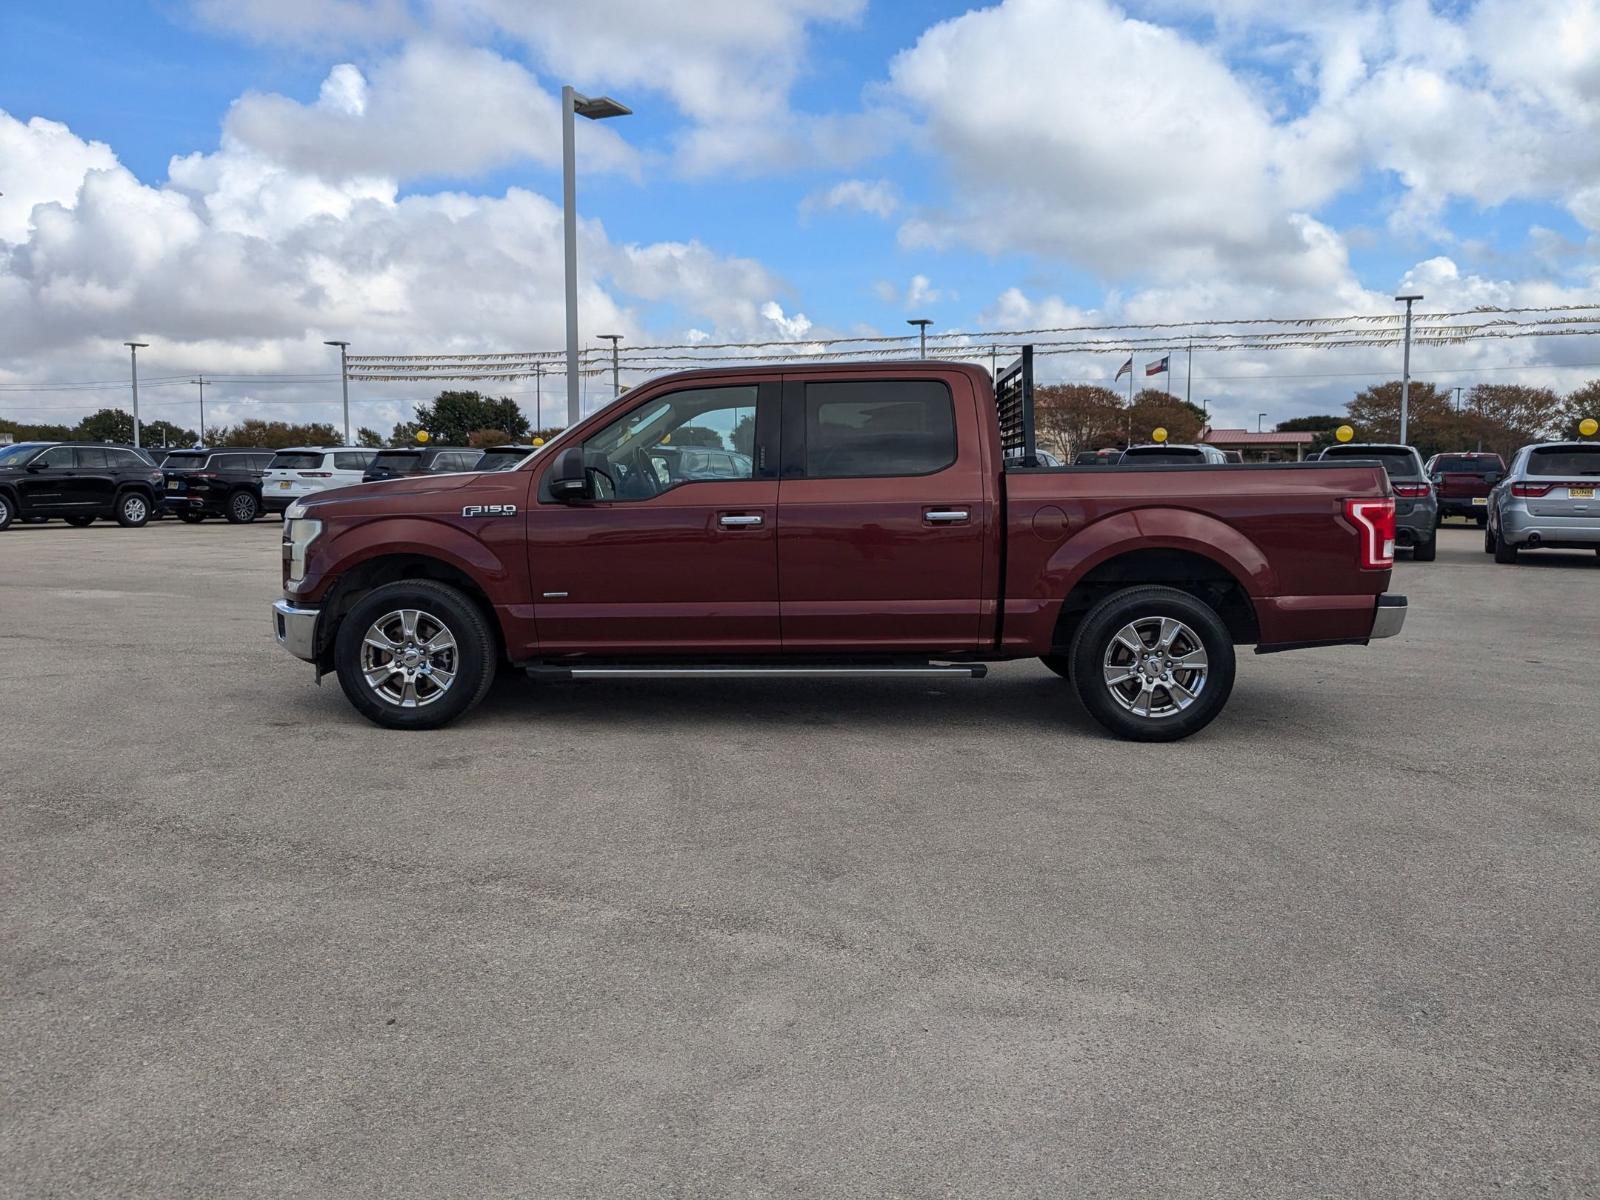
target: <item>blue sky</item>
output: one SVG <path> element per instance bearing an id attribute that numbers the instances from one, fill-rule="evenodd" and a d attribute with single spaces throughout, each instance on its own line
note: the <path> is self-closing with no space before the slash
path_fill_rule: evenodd
<path id="1" fill-rule="evenodd" d="M 1012 0 L 991 7 L 828 0 L 755 0 L 682 9 L 670 23 L 646 0 L 543 6 L 484 0 L 205 0 L 144 4 L 81 2 L 8 7 L 0 18 L 0 104 L 21 183 L 0 157 L 0 252 L 9 245 L 10 302 L 29 306 L 7 369 L 11 385 L 92 376 L 124 335 L 158 338 L 174 371 L 320 370 L 320 337 L 342 334 L 373 351 L 546 348 L 559 344 L 557 254 L 548 222 L 560 180 L 545 106 L 564 78 L 631 103 L 636 116 L 580 130 L 587 150 L 579 193 L 587 232 L 585 329 L 622 328 L 632 341 L 903 332 L 907 316 L 929 316 L 941 330 L 1382 311 L 1402 284 L 1444 307 L 1578 302 L 1595 294 L 1600 189 L 1600 20 L 1594 0 L 1484 0 L 1470 5 L 1331 3 L 1303 13 L 1251 0 L 1110 4 L 1103 0 Z M 1237 409 L 1303 406 L 1348 386 L 1286 381 L 1384 366 L 1325 355 L 1281 355 L 1204 366 L 1239 392 Z M 1464 372 L 1524 364 L 1557 382 L 1598 353 L 1567 347 L 1465 348 L 1434 367 Z M 1051 360 L 1058 378 L 1104 379 L 1121 356 Z M 460 240 L 458 275 L 420 243 L 443 233 Z"/>

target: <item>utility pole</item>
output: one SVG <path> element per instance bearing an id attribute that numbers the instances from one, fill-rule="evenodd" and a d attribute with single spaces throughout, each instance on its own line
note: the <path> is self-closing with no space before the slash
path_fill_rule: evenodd
<path id="1" fill-rule="evenodd" d="M 1455 393 L 1455 413 L 1459 416 L 1461 409 L 1461 394 L 1464 388 L 1460 385 L 1456 385 L 1453 389 Z"/>
<path id="2" fill-rule="evenodd" d="M 565 273 L 566 340 L 568 425 L 577 424 L 581 414 L 577 296 L 577 235 L 575 167 L 575 114 L 596 120 L 631 114 L 630 109 L 608 97 L 590 98 L 580 95 L 569 85 L 562 87 L 563 198 Z"/>
<path id="3" fill-rule="evenodd" d="M 612 344 L 612 362 L 613 370 L 614 400 L 620 397 L 620 385 L 618 347 L 622 335 L 608 334 L 596 336 L 601 340 L 610 340 Z"/>
<path id="4" fill-rule="evenodd" d="M 134 431 L 133 436 L 133 444 L 136 449 L 141 446 L 137 374 L 137 348 L 146 348 L 148 344 L 129 341 L 124 344 L 130 348 L 133 422 Z"/>
<path id="5" fill-rule="evenodd" d="M 1186 403 L 1192 403 L 1192 359 L 1193 347 L 1191 342 L 1187 348 L 1186 389 L 1185 399 Z"/>
<path id="6" fill-rule="evenodd" d="M 535 434 L 539 433 L 544 428 L 542 420 L 542 363 L 536 360 L 534 364 L 536 387 L 536 420 Z"/>
<path id="7" fill-rule="evenodd" d="M 346 341 L 324 341 L 323 345 L 339 348 L 340 354 L 342 391 L 343 397 L 344 444 L 348 446 L 351 442 L 348 390 L 347 349 L 350 344 Z"/>
<path id="8" fill-rule="evenodd" d="M 1395 301 L 1404 302 L 1406 306 L 1405 315 L 1404 349 L 1401 404 L 1400 411 L 1399 440 L 1402 445 L 1408 444 L 1408 425 L 1410 362 L 1412 331 L 1412 307 L 1414 302 L 1423 298 L 1422 294 L 1410 294 L 1395 297 Z"/>
<path id="9" fill-rule="evenodd" d="M 200 419 L 199 438 L 200 445 L 205 445 L 204 392 L 205 381 L 203 375 L 189 381 L 199 386 Z"/>
<path id="10" fill-rule="evenodd" d="M 991 345 L 991 375 L 992 379 L 997 379 L 997 345 Z"/>
<path id="11" fill-rule="evenodd" d="M 933 322 L 929 319 L 909 319 L 906 323 L 919 327 L 919 358 L 926 359 L 926 327 Z"/>

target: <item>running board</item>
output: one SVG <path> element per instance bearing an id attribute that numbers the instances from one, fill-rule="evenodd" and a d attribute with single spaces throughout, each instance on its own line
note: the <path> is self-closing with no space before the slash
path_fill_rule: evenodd
<path id="1" fill-rule="evenodd" d="M 537 679 L 637 679 L 820 678 L 885 676 L 890 677 L 947 677 L 984 678 L 987 672 L 985 663 L 939 665 L 929 664 L 911 666 L 858 664 L 824 665 L 577 665 L 533 664 L 526 668 L 527 675 Z"/>

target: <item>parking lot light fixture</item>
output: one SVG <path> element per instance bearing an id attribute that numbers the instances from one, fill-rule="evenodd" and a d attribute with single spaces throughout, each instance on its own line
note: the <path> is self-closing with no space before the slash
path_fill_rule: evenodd
<path id="1" fill-rule="evenodd" d="M 344 444 L 348 446 L 351 442 L 348 392 L 347 349 L 350 343 L 346 341 L 336 341 L 326 340 L 322 343 L 327 346 L 340 348 L 341 378 L 343 401 Z"/>
<path id="2" fill-rule="evenodd" d="M 609 97 L 586 98 L 569 85 L 562 88 L 563 186 L 563 206 L 565 253 L 565 296 L 568 424 L 575 424 L 580 416 L 579 338 L 577 310 L 577 244 L 575 178 L 575 115 L 594 120 L 630 115 L 631 109 Z"/>
<path id="3" fill-rule="evenodd" d="M 918 318 L 920 319 L 908 319 L 907 323 L 919 328 L 919 358 L 926 359 L 926 328 L 933 322 L 929 319 Z"/>
<path id="4" fill-rule="evenodd" d="M 1399 442 L 1403 445 L 1408 444 L 1409 371 L 1412 333 L 1412 307 L 1414 302 L 1424 298 L 1422 294 L 1408 294 L 1394 297 L 1397 302 L 1404 302 L 1406 306 L 1405 314 L 1402 387 L 1399 428 Z"/>
<path id="5" fill-rule="evenodd" d="M 132 399 L 133 431 L 133 446 L 138 449 L 141 445 L 137 374 L 137 348 L 147 348 L 149 344 L 129 341 L 123 344 L 130 347 Z"/>

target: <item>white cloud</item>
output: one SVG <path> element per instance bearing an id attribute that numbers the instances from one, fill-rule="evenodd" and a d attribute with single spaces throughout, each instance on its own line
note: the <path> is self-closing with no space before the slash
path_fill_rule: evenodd
<path id="1" fill-rule="evenodd" d="M 82 142 L 63 124 L 36 116 L 25 124 L 0 110 L 0 163 L 5 163 L 4 194 L 0 196 L 0 242 L 17 242 L 25 239 L 35 205 L 50 203 L 72 205 L 84 176 L 89 170 L 110 168 L 117 162 L 110 147 L 100 142 Z"/>
<path id="2" fill-rule="evenodd" d="M 900 202 L 898 191 L 889 180 L 848 179 L 809 194 L 800 202 L 799 211 L 803 219 L 820 212 L 852 210 L 887 219 L 899 208 Z"/>

